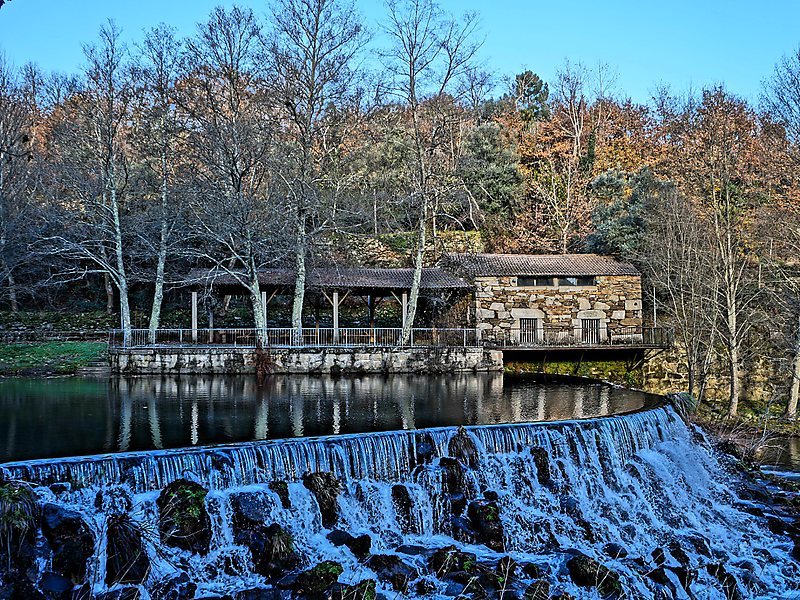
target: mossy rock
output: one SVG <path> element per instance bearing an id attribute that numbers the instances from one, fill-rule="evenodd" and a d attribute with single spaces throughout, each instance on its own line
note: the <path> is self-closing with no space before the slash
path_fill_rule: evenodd
<path id="1" fill-rule="evenodd" d="M 618 574 L 587 555 L 579 553 L 567 561 L 566 565 L 573 582 L 577 585 L 583 587 L 594 587 L 603 598 L 624 598 L 624 591 Z"/>
<path id="2" fill-rule="evenodd" d="M 140 527 L 127 515 L 112 515 L 108 520 L 106 545 L 107 553 L 105 581 L 107 585 L 112 586 L 118 583 L 128 583 L 139 584 L 144 582 L 149 575 L 151 566 L 142 539 L 142 533 Z"/>
<path id="3" fill-rule="evenodd" d="M 295 580 L 293 586 L 294 590 L 300 594 L 311 594 L 320 593 L 332 586 L 338 581 L 339 576 L 343 573 L 344 569 L 338 562 L 332 561 L 325 561 L 318 564 L 311 569 L 301 572 Z"/>
<path id="4" fill-rule="evenodd" d="M 201 484 L 184 479 L 178 479 L 169 484 L 160 494 L 156 502 L 159 512 L 159 528 L 161 540 L 165 544 L 199 554 L 204 555 L 209 551 L 211 536 L 211 523 L 205 504 L 205 499 L 208 492 Z"/>
<path id="5" fill-rule="evenodd" d="M 2 560 L 0 560 L 0 572 L 14 568 L 26 569 L 33 560 L 34 548 L 32 546 L 41 512 L 37 496 L 33 489 L 25 483 L 17 482 L 0 483 L 0 543 Z"/>
<path id="6" fill-rule="evenodd" d="M 450 456 L 457 459 L 467 466 L 473 468 L 477 467 L 479 462 L 480 456 L 477 446 L 473 438 L 469 434 L 464 427 L 459 427 L 456 433 L 451 438 L 448 443 L 448 452 Z"/>
<path id="7" fill-rule="evenodd" d="M 291 504 L 287 482 L 282 480 L 276 480 L 269 483 L 268 488 L 277 495 L 284 509 L 291 509 Z"/>
<path id="8" fill-rule="evenodd" d="M 337 522 L 339 515 L 338 497 L 342 489 L 342 485 L 338 478 L 333 474 L 329 472 L 309 472 L 303 475 L 303 483 L 305 487 L 311 491 L 318 503 L 320 510 L 322 523 L 323 527 L 330 528 Z"/>

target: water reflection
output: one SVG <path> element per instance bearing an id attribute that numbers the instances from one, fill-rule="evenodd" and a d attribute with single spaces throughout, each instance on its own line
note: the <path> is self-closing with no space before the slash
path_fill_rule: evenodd
<path id="1" fill-rule="evenodd" d="M 767 444 L 761 449 L 757 456 L 758 459 L 764 466 L 784 470 L 800 473 L 800 437 L 794 436 L 792 437 L 782 437 L 769 440 Z"/>
<path id="2" fill-rule="evenodd" d="M 175 447 L 228 442 L 468 424 L 492 424 L 594 417 L 639 409 L 650 399 L 644 394 L 602 385 L 568 385 L 542 384 L 523 378 L 505 378 L 497 374 L 431 377 L 415 376 L 369 376 L 336 378 L 304 376 L 273 377 L 260 387 L 253 377 L 195 376 L 135 378 L 119 378 L 103 381 L 80 379 L 0 380 L 0 461 Z"/>

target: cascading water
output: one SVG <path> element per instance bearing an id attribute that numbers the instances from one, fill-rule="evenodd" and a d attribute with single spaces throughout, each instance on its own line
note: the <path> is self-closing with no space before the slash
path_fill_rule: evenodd
<path id="1" fill-rule="evenodd" d="M 251 443 L 204 448 L 8 464 L 3 467 L 4 479 L 27 481 L 36 487 L 40 502 L 76 512 L 91 532 L 94 545 L 83 575 L 95 594 L 122 588 L 118 580 L 133 581 L 143 598 L 185 598 L 195 597 L 234 596 L 241 590 L 298 587 L 290 574 L 332 560 L 343 567 L 338 581 L 352 585 L 372 578 L 389 598 L 402 591 L 409 595 L 548 598 L 564 591 L 576 597 L 683 598 L 788 598 L 800 594 L 800 568 L 793 558 L 791 538 L 771 531 L 762 509 L 736 496 L 737 476 L 727 472 L 704 441 L 668 406 L 627 415 L 584 421 L 449 428 Z M 164 541 L 164 488 L 181 478 L 208 492 L 202 501 L 209 518 L 207 548 L 199 552 Z M 139 561 L 141 577 L 109 577 L 108 533 L 118 522 L 125 512 L 146 558 Z M 267 527 L 274 524 L 297 554 L 293 570 L 259 556 Z M 435 550 L 450 546 L 454 568 L 443 570 Z M 166 595 L 164 580 L 191 582 L 179 595 Z M 328 588 L 328 597 L 359 597 L 357 588 Z M 38 575 L 58 568 L 46 554 L 37 562 Z M 316 479 L 324 485 L 315 487 L 308 473 L 333 473 Z M 370 552 L 359 550 L 354 540 L 363 535 Z"/>

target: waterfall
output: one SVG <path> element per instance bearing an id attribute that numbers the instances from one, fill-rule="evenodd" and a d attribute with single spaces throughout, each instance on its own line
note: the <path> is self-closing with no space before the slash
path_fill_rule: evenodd
<path id="1" fill-rule="evenodd" d="M 446 460 L 459 429 L 443 428 L 256 442 L 210 447 L 9 463 L 2 466 L 3 477 L 35 484 L 42 500 L 78 511 L 97 534 L 96 553 L 88 563 L 87 577 L 96 593 L 107 589 L 104 571 L 108 508 L 96 501 L 97 491 L 123 489 L 132 499 L 131 517 L 140 525 L 152 571 L 139 588 L 146 599 L 156 583 L 182 569 L 198 587 L 197 597 L 267 586 L 264 576 L 257 573 L 248 549 L 236 544 L 233 526 L 235 506 L 243 497 L 255 502 L 265 523 L 277 523 L 290 533 L 306 568 L 325 560 L 335 560 L 345 569 L 339 580 L 349 584 L 376 577 L 376 571 L 344 547 L 329 540 L 330 529 L 371 537 L 373 554 L 397 555 L 428 582 L 428 597 L 453 596 L 454 584 L 431 575 L 426 563 L 432 551 L 452 544 L 490 566 L 507 554 L 520 564 L 535 564 L 554 595 L 559 589 L 579 598 L 598 598 L 595 588 L 578 586 L 563 565 L 578 553 L 591 557 L 615 572 L 628 598 L 787 598 L 800 589 L 800 569 L 791 557 L 791 539 L 770 531 L 760 509 L 736 495 L 738 480 L 668 405 L 631 414 L 583 421 L 481 426 L 464 428 L 478 455 L 474 464 L 459 467 L 461 490 L 454 494 Z M 158 539 L 158 491 L 182 477 L 208 488 L 205 505 L 211 520 L 210 551 L 204 556 L 166 546 Z M 453 507 L 481 500 L 497 506 L 503 549 L 489 549 L 486 541 L 458 531 L 466 513 Z M 319 499 L 302 483 L 304 473 L 331 472 L 341 483 L 336 526 L 324 527 Z M 404 514 L 394 497 L 400 484 L 407 490 L 408 512 Z M 288 498 L 282 499 L 270 483 L 285 481 Z M 536 578 L 529 570 L 518 578 L 523 588 Z M 393 597 L 389 583 L 378 580 L 378 589 Z M 683 572 L 693 573 L 688 580 L 678 581 Z"/>

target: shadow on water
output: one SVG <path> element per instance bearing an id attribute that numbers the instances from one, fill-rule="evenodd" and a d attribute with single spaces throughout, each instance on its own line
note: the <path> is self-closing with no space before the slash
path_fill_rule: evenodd
<path id="1" fill-rule="evenodd" d="M 16 460 L 156 449 L 294 437 L 414 429 L 445 426 L 533 422 L 591 418 L 639 410 L 655 402 L 654 396 L 597 383 L 543 383 L 527 377 L 505 377 L 497 374 L 449 376 L 372 375 L 353 377 L 275 376 L 260 386 L 252 376 L 202 376 L 115 378 L 108 380 L 79 379 L 15 379 L 0 381 L 0 462 Z"/>

